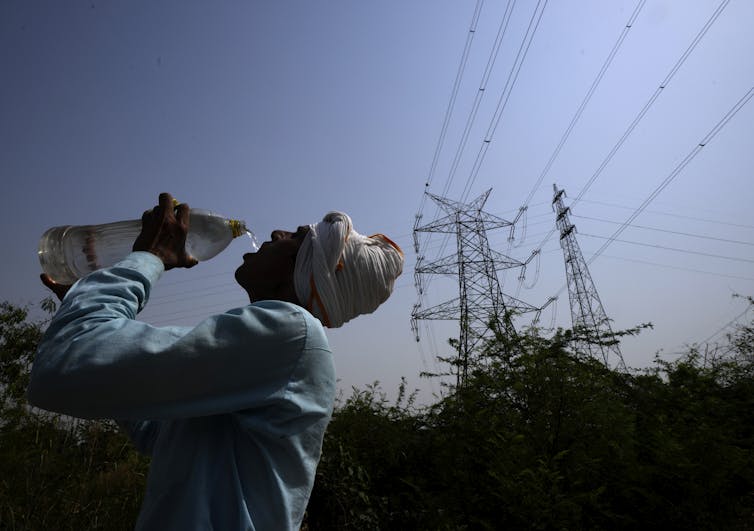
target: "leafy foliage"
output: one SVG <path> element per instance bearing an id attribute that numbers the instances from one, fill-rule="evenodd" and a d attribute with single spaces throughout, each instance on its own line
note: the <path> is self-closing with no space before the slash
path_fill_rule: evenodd
<path id="1" fill-rule="evenodd" d="M 0 389 L 2 393 L 2 409 L 0 419 L 0 529 L 17 530 L 53 529 L 66 530 L 102 529 L 106 530 L 133 529 L 143 494 L 148 462 L 133 450 L 125 437 L 118 432 L 114 424 L 107 422 L 79 421 L 30 408 L 24 400 L 32 359 L 42 333 L 40 325 L 26 322 L 27 310 L 0 302 Z"/>
<path id="2" fill-rule="evenodd" d="M 310 505 L 309 529 L 737 529 L 752 529 L 754 518 L 754 361 L 750 326 L 740 326 L 724 350 L 703 356 L 694 348 L 674 363 L 658 359 L 652 368 L 630 374 L 614 371 L 572 348 L 576 336 L 565 329 L 546 339 L 533 330 L 512 340 L 499 332 L 467 362 L 467 379 L 435 404 L 422 410 L 386 402 L 376 386 L 358 391 L 339 408 L 329 430 L 323 461 Z M 360 471 L 354 481 L 340 469 L 347 462 L 348 469 Z M 341 460 L 334 461 L 326 457 L 337 447 Z M 340 512 L 323 510 L 336 500 Z M 354 516 L 369 514 L 369 527 Z M 329 487 L 334 483 L 342 484 L 337 491 Z M 639 333 L 638 328 L 620 334 Z"/>

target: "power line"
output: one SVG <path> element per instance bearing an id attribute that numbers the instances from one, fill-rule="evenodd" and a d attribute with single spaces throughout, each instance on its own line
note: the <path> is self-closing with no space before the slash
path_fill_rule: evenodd
<path id="1" fill-rule="evenodd" d="M 645 212 L 655 214 L 689 220 L 717 224 L 749 229 L 754 229 L 754 225 L 750 225 L 730 222 L 692 216 L 662 211 L 646 209 Z M 584 199 L 582 197 L 581 201 L 587 203 L 596 204 L 616 208 L 632 210 L 636 207 L 623 205 L 614 203 L 601 201 Z"/>
<path id="2" fill-rule="evenodd" d="M 728 4 L 730 0 L 723 0 L 680 57 L 663 80 L 660 83 L 658 87 L 624 132 L 597 169 L 590 178 L 574 200 L 570 206 L 577 204 L 606 167 L 628 138 L 676 74 L 723 11 Z M 546 238 L 541 242 L 540 247 L 557 231 L 554 227 Z"/>
<path id="3" fill-rule="evenodd" d="M 645 209 L 645 213 L 653 214 L 698 222 L 714 224 L 754 230 L 754 225 L 733 222 L 678 213 L 665 210 L 649 209 Z M 631 206 L 614 202 L 589 199 L 582 198 L 579 202 L 609 207 L 612 209 L 634 210 L 636 206 Z M 551 212 L 549 206 L 551 201 L 544 201 L 529 205 L 527 210 L 529 211 L 534 207 L 548 205 L 548 211 L 544 213 L 528 216 L 530 220 L 535 219 L 551 218 Z M 493 213 L 498 216 L 503 216 L 517 211 L 521 208 L 507 210 L 501 213 Z M 573 215 L 579 217 L 585 218 L 586 216 Z M 543 223 L 538 222 L 530 225 Z M 608 220 L 599 220 L 603 222 Z M 695 207 L 694 210 L 699 210 Z"/>
<path id="4" fill-rule="evenodd" d="M 752 87 L 707 134 L 660 184 L 613 234 L 594 255 L 590 258 L 589 263 L 593 262 L 610 244 L 615 239 L 626 229 L 628 225 L 634 221 L 641 213 L 675 178 L 698 154 L 740 110 L 754 95 L 754 87 Z"/>
<path id="5" fill-rule="evenodd" d="M 548 0 L 539 0 L 528 25 L 526 33 L 517 53 L 516 58 L 507 78 L 503 91 L 498 101 L 497 107 L 487 131 L 461 196 L 461 201 L 465 202 L 482 164 L 500 121 L 518 77 L 542 18 Z"/>
<path id="6" fill-rule="evenodd" d="M 508 2 L 497 32 L 496 39 L 490 52 L 484 72 L 476 95 L 457 149 L 455 153 L 447 179 L 442 191 L 441 196 L 446 196 L 454 177 L 467 142 L 470 132 L 472 128 L 488 82 L 508 26 L 515 2 L 515 0 Z"/>
<path id="7" fill-rule="evenodd" d="M 607 258 L 654 266 L 670 269 L 696 273 L 709 275 L 739 280 L 754 281 L 754 278 L 731 275 L 709 271 L 683 267 L 665 264 L 644 260 L 603 254 L 602 257 Z"/>
<path id="8" fill-rule="evenodd" d="M 171 294 L 160 297 L 156 297 L 151 300 L 149 304 L 150 307 L 161 306 L 167 304 L 174 304 L 180 302 L 193 300 L 199 297 L 204 298 L 229 293 L 243 293 L 242 288 L 236 284 L 228 282 L 220 285 L 210 286 L 198 289 L 193 289 L 189 292 L 184 292 L 175 294 Z"/>
<path id="9" fill-rule="evenodd" d="M 647 0 L 640 0 L 630 17 L 602 66 L 597 76 L 590 87 L 555 149 L 531 191 L 524 202 L 524 207 L 527 206 L 540 186 L 543 180 L 548 173 L 585 109 L 628 34 L 644 5 Z"/>
<path id="10" fill-rule="evenodd" d="M 730 327 L 735 323 L 742 317 L 751 310 L 751 305 L 747 305 L 747 307 L 740 313 L 705 339 L 697 343 L 703 344 L 708 343 L 711 339 Z"/>
<path id="11" fill-rule="evenodd" d="M 451 96 L 447 106 L 439 138 L 437 143 L 427 179 L 424 188 L 428 188 L 432 182 L 439 158 L 440 153 L 444 144 L 450 119 L 453 112 L 458 92 L 468 60 L 470 50 L 483 4 L 483 0 L 477 0 L 471 23 L 467 35 L 461 59 L 451 93 Z M 422 195 L 419 212 L 422 211 L 424 203 L 426 200 L 424 194 Z"/>
<path id="12" fill-rule="evenodd" d="M 195 283 L 210 278 L 223 276 L 224 277 L 230 277 L 234 272 L 233 270 L 226 271 L 210 274 L 180 280 L 176 280 L 165 282 L 161 282 L 160 285 L 162 287 L 168 287 L 181 284 L 190 283 Z"/>
<path id="13" fill-rule="evenodd" d="M 206 318 L 216 311 L 225 311 L 229 309 L 245 306 L 247 303 L 241 302 L 236 298 L 227 298 L 201 305 L 192 304 L 190 308 L 168 313 L 153 309 L 160 304 L 150 301 L 142 315 L 143 320 L 155 326 L 165 326 L 172 323 L 180 322 L 185 323 Z M 412 286 L 412 282 L 408 281 L 393 286 L 395 291 L 407 288 Z M 229 289 L 222 292 L 211 293 L 201 297 L 201 300 L 205 300 L 213 295 L 233 291 Z M 197 300 L 199 297 L 192 293 L 185 298 L 185 301 Z M 237 291 L 239 287 L 233 288 Z M 173 303 L 180 301 L 170 301 Z"/>
<path id="14" fill-rule="evenodd" d="M 656 90 L 619 140 L 609 154 L 595 173 L 580 192 L 572 204 L 576 204 L 580 200 L 628 137 L 633 131 L 644 116 L 662 92 L 667 86 L 688 58 L 728 4 L 730 0 L 724 0 L 719 6 L 691 43 L 660 84 Z"/>
<path id="15" fill-rule="evenodd" d="M 705 235 L 701 235 L 682 231 L 678 231 L 672 230 L 633 224 L 628 224 L 629 227 L 660 232 L 697 238 L 743 245 L 754 246 L 754 242 L 736 240 Z M 576 218 L 584 219 L 602 222 L 606 223 L 622 225 L 621 222 L 586 216 L 571 214 Z"/>
<path id="16" fill-rule="evenodd" d="M 679 252 L 689 254 L 711 257 L 728 260 L 749 263 L 754 263 L 754 260 L 743 258 L 720 255 L 718 254 L 677 248 L 655 244 L 618 239 L 614 235 L 609 237 L 601 236 L 579 232 L 579 235 L 592 238 L 596 238 L 608 240 L 608 244 L 614 241 L 635 245 Z M 595 253 L 590 260 L 590 262 L 598 255 Z"/>

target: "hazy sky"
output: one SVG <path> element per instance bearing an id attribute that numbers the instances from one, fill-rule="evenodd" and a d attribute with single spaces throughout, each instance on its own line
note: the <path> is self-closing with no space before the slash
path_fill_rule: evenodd
<path id="1" fill-rule="evenodd" d="M 651 321 L 656 328 L 622 344 L 628 366 L 646 367 L 657 353 L 670 360 L 688 343 L 721 340 L 720 330 L 746 309 L 732 294 L 754 295 L 754 180 L 754 103 L 746 103 L 700 150 L 696 147 L 754 85 L 753 1 L 517 1 L 492 68 L 486 69 L 508 2 L 484 1 L 472 34 L 475 1 L 296 2 L 3 1 L 0 5 L 0 163 L 4 264 L 0 299 L 34 306 L 48 294 L 38 281 L 37 243 L 47 227 L 137 218 L 166 190 L 188 204 L 245 219 L 262 240 L 273 230 L 318 221 L 327 210 L 346 210 L 361 233 L 385 232 L 405 248 L 408 263 L 392 298 L 374 315 L 361 317 L 330 335 L 343 390 L 379 380 L 391 395 L 403 375 L 425 398 L 440 387 L 417 374 L 438 369 L 433 356 L 450 354 L 445 340 L 458 334 L 456 323 L 428 323 L 416 344 L 408 323 L 414 301 L 412 229 L 417 212 L 428 223 L 437 214 L 433 204 L 421 200 L 425 189 L 460 201 L 493 188 L 485 210 L 511 220 L 530 196 L 526 239 L 516 241 L 509 255 L 524 261 L 554 226 L 552 183 L 566 189 L 573 216 L 587 260 L 670 177 L 669 184 L 591 265 L 591 274 L 616 330 Z M 239 238 L 222 255 L 191 270 L 166 272 L 142 318 L 156 324 L 190 324 L 246 301 L 231 277 L 249 243 Z M 502 277 L 505 292 L 538 306 L 559 291 L 555 325 L 570 326 L 563 260 L 556 234 L 543 244 L 538 278 L 533 260 L 521 288 L 514 269 Z M 440 155 L 433 161 L 465 45 L 473 37 Z M 553 161 L 547 166 L 621 34 L 623 42 Z M 424 304 L 438 303 L 455 295 L 454 279 L 433 279 Z M 442 237 L 425 242 L 427 260 L 440 257 Z M 494 249 L 508 252 L 507 232 L 489 234 Z M 522 46 L 530 21 L 542 16 L 529 45 Z M 723 9 L 700 41 L 694 40 L 721 5 Z M 466 144 L 461 144 L 465 124 L 476 108 Z M 542 324 L 549 326 L 553 304 L 543 313 Z M 676 173 L 688 155 L 695 158 Z M 484 87 L 478 108 L 472 105 Z"/>

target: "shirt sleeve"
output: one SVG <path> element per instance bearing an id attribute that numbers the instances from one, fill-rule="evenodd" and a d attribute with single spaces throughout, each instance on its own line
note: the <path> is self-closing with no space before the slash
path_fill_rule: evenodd
<path id="1" fill-rule="evenodd" d="M 175 419 L 261 408 L 271 408 L 282 414 L 326 416 L 331 409 L 334 392 L 334 365 L 324 331 L 318 321 L 299 306 L 279 301 L 263 301 L 210 317 L 194 328 L 155 327 L 134 319 L 147 302 L 151 286 L 163 272 L 162 262 L 150 253 L 136 252 L 115 266 L 95 272 L 77 282 L 68 293 L 40 343 L 34 363 L 28 393 L 29 402 L 42 408 L 82 418 L 113 418 L 121 420 Z M 297 370 L 303 362 L 307 365 L 305 411 L 290 393 L 299 383 Z"/>

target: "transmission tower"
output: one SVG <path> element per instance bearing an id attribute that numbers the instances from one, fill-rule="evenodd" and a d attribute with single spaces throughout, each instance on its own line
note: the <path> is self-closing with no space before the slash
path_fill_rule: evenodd
<path id="1" fill-rule="evenodd" d="M 417 259 L 415 270 L 415 281 L 420 301 L 412 308 L 411 325 L 418 341 L 418 320 L 458 320 L 460 329 L 458 346 L 459 364 L 456 382 L 461 386 L 466 380 L 469 356 L 485 337 L 491 334 L 489 323 L 496 323 L 499 329 L 510 335 L 516 333 L 511 320 L 510 312 L 521 313 L 535 311 L 539 309 L 502 293 L 497 274 L 498 270 L 524 266 L 525 264 L 491 249 L 487 237 L 487 230 L 513 227 L 514 223 L 484 212 L 482 210 L 490 193 L 490 189 L 469 203 L 462 203 L 427 193 L 445 215 L 424 226 L 419 226 L 418 219 L 414 229 L 414 243 Z M 423 310 L 421 301 L 424 294 L 424 275 L 439 275 L 458 276 L 458 297 Z M 427 263 L 420 252 L 419 233 L 442 233 L 455 236 L 455 252 Z"/>
<path id="2" fill-rule="evenodd" d="M 560 244 L 563 249 L 573 328 L 581 338 L 575 343 L 578 349 L 594 357 L 601 357 L 607 367 L 617 367 L 625 371 L 625 364 L 617 342 L 614 338 L 611 326 L 577 241 L 575 226 L 570 222 L 569 215 L 570 207 L 565 207 L 563 203 L 564 190 L 559 190 L 554 183 L 554 198 L 552 203 L 556 216 L 556 224 L 560 234 Z"/>

